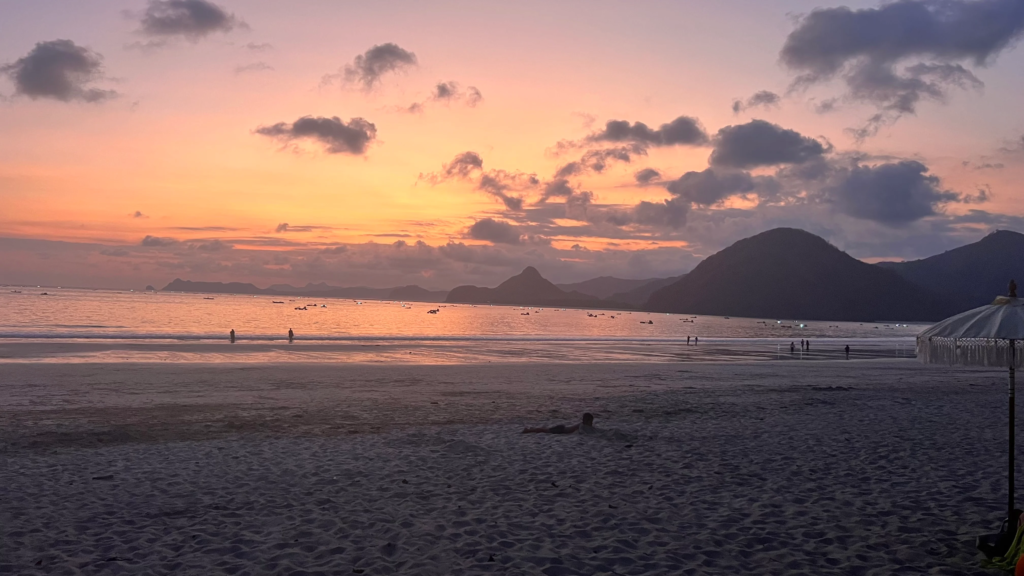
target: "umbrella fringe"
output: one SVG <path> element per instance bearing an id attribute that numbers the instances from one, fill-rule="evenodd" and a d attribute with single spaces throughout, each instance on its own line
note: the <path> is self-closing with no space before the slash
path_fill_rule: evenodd
<path id="1" fill-rule="evenodd" d="M 1011 358 L 1009 340 L 1000 340 L 977 338 L 954 339 L 950 338 L 930 337 L 932 338 L 918 338 L 916 350 L 918 358 L 925 363 L 938 364 L 996 367 L 1010 367 Z M 1024 367 L 1024 341 L 1018 340 L 1014 342 L 1016 349 L 1014 359 L 1015 368 Z"/>

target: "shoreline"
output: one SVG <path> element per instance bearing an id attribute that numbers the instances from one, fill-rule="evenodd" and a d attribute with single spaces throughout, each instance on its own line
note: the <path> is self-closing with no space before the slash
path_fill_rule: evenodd
<path id="1" fill-rule="evenodd" d="M 379 338 L 336 342 L 298 340 L 294 342 L 212 341 L 54 340 L 17 341 L 0 339 L 0 364 L 35 363 L 118 363 L 133 364 L 153 362 L 172 364 L 223 363 L 269 364 L 282 363 L 324 363 L 357 364 L 395 363 L 410 365 L 460 365 L 498 363 L 656 363 L 733 362 L 779 360 L 821 361 L 845 358 L 843 346 L 850 344 L 852 360 L 914 357 L 914 338 L 817 338 L 811 351 L 789 351 L 790 339 L 742 338 L 706 338 L 691 346 L 681 339 L 649 338 L 581 338 L 571 339 L 538 337 L 534 338 L 466 339 Z"/>

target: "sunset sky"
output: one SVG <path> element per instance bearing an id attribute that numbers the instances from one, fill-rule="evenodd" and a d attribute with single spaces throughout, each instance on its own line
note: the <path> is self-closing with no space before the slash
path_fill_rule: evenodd
<path id="1" fill-rule="evenodd" d="M 1024 230 L 1024 48 L 1024 2 L 1017 0 L 858 2 L 724 0 L 720 1 L 392 2 L 177 0 L 125 1 L 9 0 L 0 11 L 0 283 L 139 288 L 176 279 L 380 287 L 411 284 L 442 290 L 460 284 L 493 285 L 531 264 L 553 281 L 570 282 L 601 275 L 637 278 L 676 275 L 740 238 L 779 226 L 803 227 L 866 261 L 921 258 L 970 242 L 996 229 Z"/>

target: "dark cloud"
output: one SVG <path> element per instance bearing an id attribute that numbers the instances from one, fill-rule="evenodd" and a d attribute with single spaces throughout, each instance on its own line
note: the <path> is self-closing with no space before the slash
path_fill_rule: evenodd
<path id="1" fill-rule="evenodd" d="M 250 42 L 245 45 L 245 48 L 251 51 L 258 52 L 263 52 L 273 50 L 273 45 L 269 43 L 260 43 Z"/>
<path id="2" fill-rule="evenodd" d="M 28 54 L 12 63 L 0 67 L 0 72 L 10 77 L 15 85 L 15 93 L 32 99 L 49 98 L 67 102 L 73 101 L 100 102 L 118 96 L 115 91 L 96 88 L 88 86 L 103 77 L 102 56 L 69 40 L 57 40 L 39 42 Z"/>
<path id="3" fill-rule="evenodd" d="M 981 87 L 981 82 L 959 62 L 983 66 L 989 64 L 1024 35 L 1024 3 L 1016 0 L 899 0 L 879 7 L 853 10 L 847 7 L 816 9 L 802 19 L 788 37 L 781 51 L 782 64 L 799 74 L 793 85 L 797 88 L 839 77 L 846 83 L 846 98 L 875 104 L 880 110 L 864 127 L 854 131 L 857 137 L 871 136 L 881 126 L 895 121 L 904 114 L 913 114 L 922 98 L 943 101 L 948 87 Z"/>
<path id="4" fill-rule="evenodd" d="M 399 110 L 413 114 L 423 113 L 430 102 L 439 102 L 447 105 L 458 104 L 471 108 L 476 107 L 483 99 L 482 93 L 476 87 L 470 86 L 463 91 L 460 84 L 454 81 L 438 82 L 432 90 L 430 95 L 425 101 L 415 102 L 405 107 L 399 107 Z"/>
<path id="5" fill-rule="evenodd" d="M 367 90 L 372 89 L 380 80 L 383 75 L 418 65 L 418 61 L 415 54 L 400 47 L 392 42 L 373 46 L 364 53 L 356 56 L 353 63 L 344 67 L 341 76 L 346 83 L 359 83 Z M 325 81 L 329 82 L 338 75 L 325 77 Z"/>
<path id="6" fill-rule="evenodd" d="M 520 211 L 524 204 L 524 197 L 510 194 L 510 192 L 521 191 L 536 187 L 541 183 L 536 175 L 500 169 L 483 170 L 483 158 L 477 153 L 469 151 L 458 154 L 451 162 L 443 164 L 441 172 L 420 174 L 418 178 L 434 185 L 453 179 L 474 181 L 476 189 L 484 192 L 501 201 L 509 210 Z"/>
<path id="7" fill-rule="evenodd" d="M 189 247 L 202 252 L 218 252 L 233 249 L 234 246 L 219 239 L 211 240 L 194 244 L 190 244 Z"/>
<path id="8" fill-rule="evenodd" d="M 287 142 L 299 139 L 312 139 L 324 145 L 327 152 L 334 154 L 350 154 L 359 155 L 365 153 L 368 145 L 376 139 L 376 126 L 362 118 L 353 118 L 347 123 L 336 117 L 319 117 L 305 116 L 290 124 L 282 122 L 273 125 L 257 127 L 256 133 Z"/>
<path id="9" fill-rule="evenodd" d="M 178 240 L 167 237 L 159 237 L 150 235 L 146 235 L 141 242 L 140 245 L 150 247 L 158 247 L 169 246 L 177 244 Z"/>
<path id="10" fill-rule="evenodd" d="M 555 171 L 554 178 L 557 180 L 563 180 L 569 177 L 580 175 L 584 170 L 583 165 L 578 161 L 572 161 L 561 166 Z"/>
<path id="11" fill-rule="evenodd" d="M 662 125 L 655 130 L 640 122 L 631 123 L 623 120 L 612 120 L 607 122 L 604 129 L 588 137 L 589 141 L 632 142 L 653 146 L 694 145 L 702 145 L 708 143 L 708 136 L 700 122 L 696 118 L 681 116 L 670 122 Z"/>
<path id="12" fill-rule="evenodd" d="M 574 194 L 575 190 L 566 178 L 557 178 L 546 183 L 543 188 L 540 203 L 554 197 L 561 197 L 568 198 Z"/>
<path id="13" fill-rule="evenodd" d="M 281 223 L 276 226 L 275 231 L 277 233 L 282 233 L 287 232 L 289 228 L 289 224 L 287 223 Z"/>
<path id="14" fill-rule="evenodd" d="M 501 200 L 508 209 L 516 211 L 522 210 L 525 198 L 508 194 L 509 190 L 519 190 L 539 184 L 535 175 L 518 172 L 511 172 L 500 170 L 491 170 L 482 174 L 477 184 L 477 188 Z"/>
<path id="15" fill-rule="evenodd" d="M 838 98 L 829 98 L 815 104 L 814 107 L 815 112 L 822 114 L 826 114 L 835 111 L 837 108 L 838 102 Z"/>
<path id="16" fill-rule="evenodd" d="M 461 103 L 469 107 L 474 107 L 480 103 L 483 99 L 482 93 L 476 87 L 470 86 L 465 90 L 461 88 L 460 84 L 454 81 L 438 82 L 433 90 L 430 99 L 436 101 L 441 101 L 447 103 Z"/>
<path id="17" fill-rule="evenodd" d="M 216 32 L 229 32 L 235 28 L 246 26 L 242 22 L 219 6 L 205 0 L 151 0 L 140 20 L 141 30 L 144 34 L 154 37 L 168 37 L 179 36 L 194 41 Z"/>
<path id="18" fill-rule="evenodd" d="M 418 179 L 427 181 L 434 185 L 450 179 L 467 179 L 473 176 L 474 174 L 483 170 L 483 158 L 477 153 L 472 151 L 468 151 L 458 154 L 451 162 L 443 164 L 440 172 L 434 173 L 421 173 Z"/>
<path id="19" fill-rule="evenodd" d="M 456 156 L 453 161 L 443 166 L 443 172 L 446 177 L 467 177 L 474 171 L 483 169 L 483 158 L 478 154 L 471 151 L 467 151 Z"/>
<path id="20" fill-rule="evenodd" d="M 658 170 L 651 168 L 645 168 L 638 171 L 633 175 L 637 183 L 642 185 L 646 185 L 661 179 L 661 174 Z"/>
<path id="21" fill-rule="evenodd" d="M 617 161 L 625 163 L 630 163 L 635 156 L 647 156 L 646 150 L 643 146 L 635 145 L 602 149 L 589 150 L 581 157 L 579 164 L 586 169 L 595 172 L 599 173 L 603 172 L 609 163 L 613 161 Z"/>
<path id="22" fill-rule="evenodd" d="M 585 174 L 591 172 L 602 173 L 610 163 L 616 161 L 626 163 L 630 163 L 635 156 L 647 156 L 647 149 L 645 145 L 636 143 L 626 145 L 607 148 L 587 150 L 578 160 L 569 162 L 559 167 L 552 178 L 557 180 Z"/>
<path id="23" fill-rule="evenodd" d="M 654 202 L 642 201 L 633 208 L 633 222 L 641 226 L 662 227 L 678 229 L 684 226 L 691 209 L 690 203 L 679 199 L 670 199 L 662 202 Z"/>
<path id="24" fill-rule="evenodd" d="M 961 201 L 961 195 L 942 189 L 938 177 L 928 174 L 928 167 L 917 161 L 903 161 L 873 166 L 854 165 L 823 191 L 827 200 L 834 203 L 841 213 L 860 219 L 869 220 L 892 226 L 900 226 L 937 213 L 939 208 L 946 203 Z"/>
<path id="25" fill-rule="evenodd" d="M 244 65 L 237 66 L 234 70 L 235 74 L 253 73 L 254 72 L 271 71 L 275 69 L 272 66 L 264 62 L 260 61 Z"/>
<path id="26" fill-rule="evenodd" d="M 475 222 L 467 231 L 468 238 L 487 241 L 496 244 L 503 244 L 516 245 L 522 242 L 522 233 L 520 229 L 513 224 L 503 221 L 490 218 L 485 218 Z"/>
<path id="27" fill-rule="evenodd" d="M 432 97 L 436 100 L 442 100 L 449 101 L 459 95 L 459 89 L 457 83 L 453 82 L 439 82 L 435 87 Z"/>
<path id="28" fill-rule="evenodd" d="M 713 205 L 730 196 L 750 192 L 755 189 L 755 183 L 753 178 L 749 173 L 742 171 L 725 171 L 709 168 L 700 172 L 692 171 L 667 184 L 668 191 L 683 201 L 691 202 L 698 205 L 707 206 Z"/>
<path id="29" fill-rule="evenodd" d="M 816 140 L 802 135 L 795 131 L 761 120 L 754 120 L 746 124 L 723 127 L 714 138 L 714 149 L 708 162 L 714 167 L 748 168 L 786 164 L 798 164 L 821 157 L 831 150 Z"/>
<path id="30" fill-rule="evenodd" d="M 136 211 L 131 216 L 134 218 L 148 218 L 148 216 L 147 216 L 140 211 Z"/>
<path id="31" fill-rule="evenodd" d="M 761 90 L 749 97 L 745 102 L 737 99 L 733 102 L 732 109 L 735 114 L 751 108 L 762 107 L 769 108 L 780 104 L 781 98 L 778 94 L 765 90 Z"/>

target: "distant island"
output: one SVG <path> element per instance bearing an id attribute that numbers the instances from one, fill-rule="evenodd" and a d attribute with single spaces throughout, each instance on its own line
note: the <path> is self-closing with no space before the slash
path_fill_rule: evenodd
<path id="1" fill-rule="evenodd" d="M 1004 293 L 1010 278 L 1024 282 L 1024 234 L 998 230 L 979 241 L 923 260 L 869 264 L 855 259 L 814 234 L 798 229 L 778 228 L 741 240 L 704 260 L 689 273 L 667 278 L 629 279 L 603 276 L 577 283 L 553 284 L 531 266 L 493 288 L 463 285 L 448 291 L 431 291 L 416 285 L 387 288 L 343 287 L 309 283 L 302 287 L 278 284 L 262 289 L 250 283 L 195 282 L 176 279 L 164 287 L 165 291 L 346 298 L 455 303 L 612 309 L 641 309 L 645 311 L 761 318 L 851 321 L 933 321 L 991 302 L 994 297 Z"/>
<path id="2" fill-rule="evenodd" d="M 603 300 L 595 296 L 576 291 L 565 291 L 541 276 L 537 269 L 531 266 L 524 269 L 522 273 L 507 280 L 494 288 L 486 288 L 468 285 L 456 287 L 449 292 L 445 302 L 452 303 L 496 304 L 513 305 L 589 308 L 632 308 L 627 304 Z"/>

